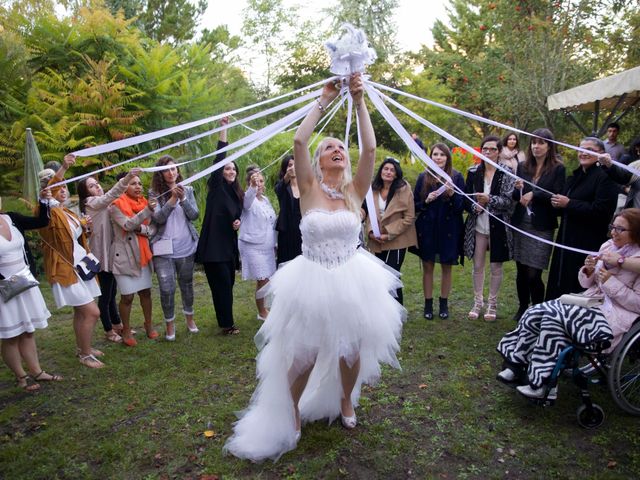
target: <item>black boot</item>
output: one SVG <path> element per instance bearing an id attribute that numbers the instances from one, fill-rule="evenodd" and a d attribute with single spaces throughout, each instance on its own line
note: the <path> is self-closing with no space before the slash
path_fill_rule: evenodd
<path id="1" fill-rule="evenodd" d="M 528 308 L 528 306 L 526 306 L 520 305 L 516 313 L 514 314 L 513 319 L 514 321 L 518 322 L 524 313 Z"/>
<path id="2" fill-rule="evenodd" d="M 425 299 L 424 310 L 424 318 L 428 320 L 432 320 L 434 318 L 433 311 L 433 299 L 431 298 L 429 299 Z"/>
<path id="3" fill-rule="evenodd" d="M 448 299 L 446 298 L 439 297 L 439 317 L 442 319 L 446 319 L 449 317 L 448 304 Z"/>

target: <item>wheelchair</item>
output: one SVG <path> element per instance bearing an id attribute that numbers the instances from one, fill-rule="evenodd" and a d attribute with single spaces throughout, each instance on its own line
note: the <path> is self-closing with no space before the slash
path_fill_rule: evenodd
<path id="1" fill-rule="evenodd" d="M 578 423 L 581 427 L 589 429 L 598 428 L 604 421 L 605 416 L 603 409 L 592 401 L 589 391 L 590 384 L 606 384 L 614 401 L 626 413 L 640 417 L 640 316 L 631 328 L 623 337 L 618 345 L 612 353 L 607 355 L 602 352 L 611 346 L 609 342 L 601 342 L 587 347 L 583 346 L 571 345 L 565 348 L 560 354 L 544 396 L 539 399 L 531 399 L 534 403 L 544 406 L 553 405 L 554 401 L 548 398 L 550 390 L 557 386 L 558 378 L 565 372 L 570 372 L 570 376 L 579 389 L 579 395 L 582 403 L 578 408 L 576 414 Z M 586 375 L 581 367 L 586 359 L 597 372 L 599 376 Z"/>

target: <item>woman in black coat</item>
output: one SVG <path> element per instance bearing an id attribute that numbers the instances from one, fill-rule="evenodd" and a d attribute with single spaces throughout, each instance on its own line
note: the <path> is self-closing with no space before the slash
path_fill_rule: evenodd
<path id="1" fill-rule="evenodd" d="M 534 236 L 551 241 L 558 225 L 556 211 L 551 205 L 551 193 L 559 193 L 563 191 L 565 180 L 565 168 L 558 159 L 556 146 L 552 132 L 545 128 L 534 131 L 524 162 L 518 164 L 517 175 L 529 183 L 517 179 L 513 193 L 513 199 L 518 202 L 511 220 L 512 225 Z M 545 288 L 542 278 L 542 271 L 548 268 L 553 246 L 514 231 L 514 258 L 517 268 L 516 284 L 519 303 L 519 308 L 513 320 L 519 320 L 530 304 L 534 305 L 544 302 Z M 531 184 L 537 185 L 541 189 L 533 188 Z"/>
<path id="2" fill-rule="evenodd" d="M 233 315 L 233 286 L 235 282 L 235 272 L 239 263 L 237 232 L 240 226 L 240 219 L 243 203 L 243 192 L 237 179 L 238 168 L 234 161 L 212 173 L 208 181 L 208 192 L 204 217 L 196 254 L 195 260 L 203 265 L 211 291 L 218 324 L 223 334 L 234 335 L 240 332 L 235 325 Z M 225 129 L 220 132 L 217 150 L 226 146 L 227 133 Z M 222 161 L 226 156 L 224 152 L 217 155 L 214 164 Z M 221 121 L 224 126 L 229 121 L 225 118 Z"/>
<path id="3" fill-rule="evenodd" d="M 601 244 L 607 240 L 608 226 L 614 213 L 617 201 L 617 187 L 598 164 L 598 157 L 580 152 L 578 156 L 580 165 L 567 180 L 562 195 L 552 195 L 551 203 L 561 217 L 556 243 L 589 251 L 597 252 Z M 576 273 L 582 266 L 587 255 L 555 247 L 553 253 L 545 300 L 558 299 L 562 294 L 579 292 L 583 290 L 578 281 Z M 598 153 L 605 153 L 604 145 L 599 138 L 587 137 L 580 142 L 580 147 Z"/>
<path id="4" fill-rule="evenodd" d="M 302 253 L 302 241 L 300 229 L 301 216 L 300 203 L 300 196 L 295 173 L 293 155 L 286 155 L 282 161 L 279 175 L 279 179 L 275 186 L 275 191 L 279 204 L 279 213 L 276 224 L 277 236 L 277 264 L 279 265 L 293 259 Z"/>
<path id="5" fill-rule="evenodd" d="M 512 258 L 512 231 L 500 221 L 490 215 L 467 199 L 464 206 L 469 212 L 465 225 L 464 252 L 468 258 L 473 260 L 473 274 L 474 304 L 468 315 L 469 319 L 478 319 L 485 300 L 483 296 L 486 250 L 490 250 L 490 289 L 487 309 L 484 315 L 485 321 L 495 321 L 497 316 L 497 297 L 502 279 L 502 263 Z M 469 169 L 464 192 L 473 196 L 474 200 L 492 214 L 506 222 L 510 220 L 513 209 L 512 195 L 514 179 L 501 170 L 497 170 L 492 164 L 482 163 Z M 494 135 L 483 138 L 481 146 L 483 154 L 497 164 L 502 145 L 500 139 Z"/>

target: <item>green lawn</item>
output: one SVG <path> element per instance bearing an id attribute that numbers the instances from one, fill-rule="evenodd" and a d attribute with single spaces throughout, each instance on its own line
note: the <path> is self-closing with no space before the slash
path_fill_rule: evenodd
<path id="1" fill-rule="evenodd" d="M 627 416 L 615 406 L 603 386 L 591 389 L 595 400 L 605 409 L 606 424 L 594 431 L 583 430 L 576 424 L 577 390 L 569 381 L 562 382 L 556 406 L 545 409 L 532 405 L 493 379 L 502 363 L 494 348 L 502 334 L 513 327 L 512 316 L 516 307 L 513 263 L 507 265 L 496 324 L 465 319 L 472 300 L 470 266 L 456 268 L 450 320 L 426 322 L 422 317 L 421 273 L 416 256 L 409 255 L 404 267 L 405 302 L 409 309 L 400 356 L 402 371 L 386 369 L 378 386 L 365 388 L 358 413 L 359 425 L 353 432 L 321 421 L 304 427 L 300 446 L 276 462 L 252 463 L 222 456 L 222 445 L 230 433 L 234 412 L 246 406 L 255 385 L 255 348 L 252 336 L 258 329 L 253 302 L 253 282 L 238 282 L 236 289 L 236 320 L 242 331 L 238 337 L 220 337 L 203 272 L 196 272 L 196 317 L 201 333 L 189 334 L 183 321 L 178 323 L 176 343 L 147 340 L 142 333 L 140 307 L 135 305 L 133 324 L 140 327 L 138 347 L 128 348 L 104 341 L 100 324 L 96 330 L 96 346 L 104 350 L 107 367 L 99 371 L 81 367 L 75 357 L 70 308 L 55 312 L 48 329 L 37 334 L 42 365 L 49 371 L 66 375 L 63 383 L 42 385 L 40 392 L 30 395 L 14 387 L 14 379 L 6 366 L 0 370 L 0 478 L 15 479 L 266 478 L 638 478 L 640 474 L 640 419 Z M 158 298 L 154 300 L 154 319 L 162 318 Z M 42 289 L 53 311 L 49 287 Z M 216 433 L 212 439 L 202 435 L 209 427 Z"/>

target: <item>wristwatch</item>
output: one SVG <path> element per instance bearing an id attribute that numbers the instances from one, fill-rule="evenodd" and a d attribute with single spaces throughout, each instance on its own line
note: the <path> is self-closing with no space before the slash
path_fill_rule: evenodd
<path id="1" fill-rule="evenodd" d="M 621 267 L 624 263 L 626 259 L 624 256 L 620 256 L 617 260 L 617 265 Z"/>

